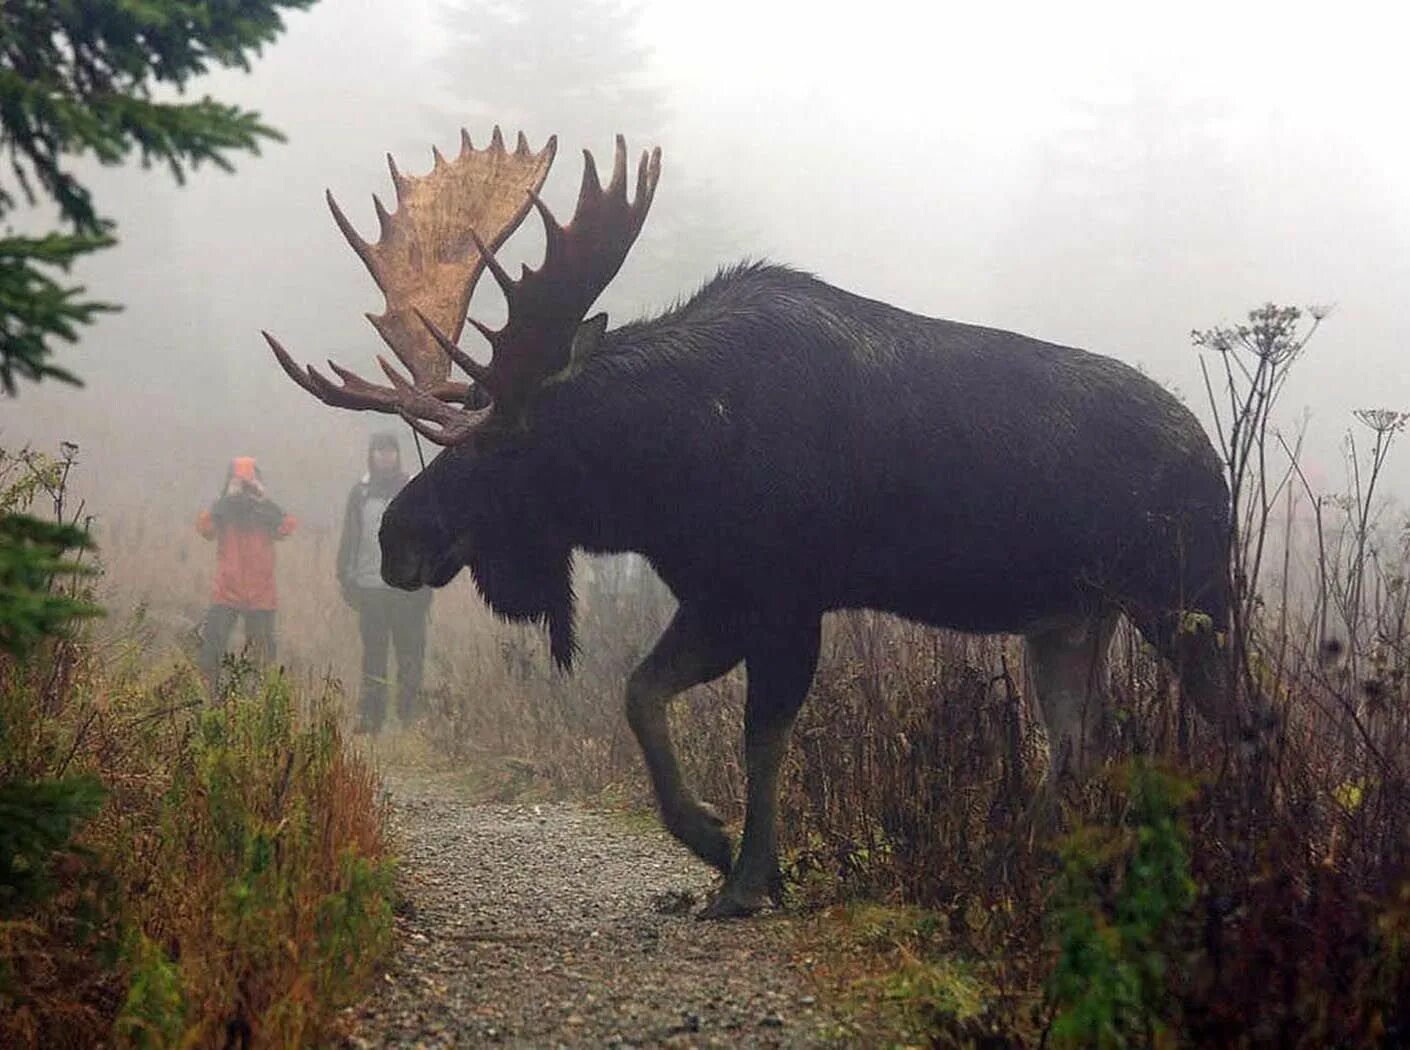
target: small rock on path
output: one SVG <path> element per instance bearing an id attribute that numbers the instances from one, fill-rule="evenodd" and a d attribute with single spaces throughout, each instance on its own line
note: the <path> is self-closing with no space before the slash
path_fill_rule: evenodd
<path id="1" fill-rule="evenodd" d="M 398 954 L 372 997 L 350 1012 L 345 1047 L 582 1047 L 810 1047 L 838 1045 L 836 1022 L 815 1000 L 799 931 L 788 917 L 765 916 L 742 922 L 698 922 L 693 916 L 711 891 L 712 873 L 661 832 L 647 832 L 571 803 L 509 804 L 467 802 L 451 787 L 392 779 L 396 821 L 403 848 Z"/>

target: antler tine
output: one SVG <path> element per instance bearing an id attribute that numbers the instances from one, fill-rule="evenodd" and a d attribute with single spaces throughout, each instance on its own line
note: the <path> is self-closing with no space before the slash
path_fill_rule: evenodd
<path id="1" fill-rule="evenodd" d="M 394 388 L 399 390 L 403 388 L 414 389 L 414 385 L 393 366 L 387 360 L 385 356 L 378 354 L 376 360 L 378 365 L 391 382 Z M 334 364 L 330 361 L 330 366 Z"/>
<path id="2" fill-rule="evenodd" d="M 619 270 L 647 215 L 660 174 L 660 151 L 643 152 L 637 175 L 635 199 L 627 200 L 627 151 L 624 137 L 615 138 L 612 174 L 605 192 L 592 151 L 583 151 L 583 173 L 573 219 L 565 226 L 559 223 L 536 189 L 527 191 L 527 200 L 544 223 L 546 243 L 544 260 L 537 270 L 526 266 L 520 280 L 512 281 L 492 256 L 484 260 L 505 294 L 509 309 L 508 323 L 496 333 L 481 329 L 494 347 L 493 370 L 501 381 L 503 409 L 514 412 L 539 383 L 568 364 L 573 336 L 589 307 Z"/>
<path id="3" fill-rule="evenodd" d="M 493 396 L 495 392 L 495 379 L 492 369 L 472 359 L 441 331 L 439 327 L 419 310 L 415 311 L 418 317 L 427 328 L 440 347 L 448 354 L 454 363 L 481 385 Z M 490 333 L 488 329 L 477 321 L 470 319 L 471 323 L 483 334 Z"/>
<path id="4" fill-rule="evenodd" d="M 409 181 L 399 169 L 392 154 L 388 152 L 386 156 L 387 163 L 399 204 L 401 203 L 409 186 Z"/>
<path id="5" fill-rule="evenodd" d="M 372 198 L 376 215 L 379 223 L 380 236 L 385 238 L 393 228 L 392 217 L 378 196 L 373 193 Z"/>
<path id="6" fill-rule="evenodd" d="M 537 192 L 531 191 L 529 195 L 531 203 L 542 220 L 545 233 L 545 266 L 548 259 L 553 257 L 561 251 L 564 230 L 550 209 Z"/>
<path id="7" fill-rule="evenodd" d="M 337 407 L 387 408 L 382 401 L 363 405 L 361 401 L 368 391 L 375 388 L 356 377 L 352 377 L 362 385 L 360 389 L 349 388 L 341 389 L 326 378 L 312 366 L 299 367 L 278 341 L 268 331 L 262 331 L 264 336 L 286 374 L 305 390 L 324 402 Z M 330 361 L 330 365 L 337 371 L 337 366 Z"/>
<path id="8" fill-rule="evenodd" d="M 659 146 L 650 151 L 643 151 L 638 166 L 637 182 L 634 197 L 634 207 L 647 209 L 654 198 L 654 192 L 659 181 L 661 153 Z"/>
<path id="9" fill-rule="evenodd" d="M 469 230 L 469 236 L 479 253 L 484 266 L 488 268 L 503 292 L 508 296 L 512 293 L 516 284 L 495 257 L 493 251 L 487 247 L 474 230 Z"/>
<path id="10" fill-rule="evenodd" d="M 338 227 L 351 247 L 369 268 L 373 265 L 371 261 L 371 245 L 359 233 L 343 212 L 329 189 L 325 191 L 326 200 Z"/>
<path id="11" fill-rule="evenodd" d="M 444 447 L 452 447 L 467 443 L 476 433 L 487 427 L 494 414 L 492 408 L 481 410 L 465 410 L 435 421 L 439 425 L 434 428 L 410 411 L 399 410 L 399 414 L 413 430 L 430 441 Z"/>
<path id="12" fill-rule="evenodd" d="M 619 134 L 615 138 L 614 158 L 612 175 L 606 192 L 610 196 L 625 195 L 626 187 L 626 144 L 623 136 Z"/>
<path id="13" fill-rule="evenodd" d="M 267 331 L 261 331 L 284 372 L 303 389 L 324 403 L 334 407 L 395 413 L 399 411 L 397 395 L 395 389 L 377 386 L 330 360 L 327 365 L 341 381 L 341 386 L 328 379 L 313 366 L 299 366 L 278 340 Z M 425 391 L 429 396 L 448 401 L 463 402 L 469 393 L 469 386 L 463 383 L 445 382 Z"/>
<path id="14" fill-rule="evenodd" d="M 586 203 L 600 198 L 602 194 L 602 189 L 595 160 L 590 150 L 584 149 L 584 169 L 580 187 L 578 203 L 576 211 L 581 211 Z"/>
<path id="15" fill-rule="evenodd" d="M 495 330 L 474 318 L 467 318 L 467 322 L 470 324 L 493 346 L 498 334 Z"/>
<path id="16" fill-rule="evenodd" d="M 494 403 L 483 409 L 469 409 L 453 406 L 440 399 L 429 396 L 409 383 L 383 358 L 379 356 L 379 363 L 392 383 L 399 398 L 397 412 L 418 433 L 443 447 L 463 444 L 486 426 L 495 413 Z M 436 423 L 436 428 L 430 427 L 427 423 Z"/>
<path id="17" fill-rule="evenodd" d="M 309 393 L 320 396 L 312 381 L 306 374 L 303 368 L 296 364 L 292 358 L 274 336 L 266 330 L 261 330 L 261 333 L 270 347 L 281 367 L 290 378 Z"/>
<path id="18" fill-rule="evenodd" d="M 347 390 L 352 393 L 373 396 L 384 392 L 384 389 L 364 379 L 360 376 L 340 366 L 329 358 L 327 362 L 328 367 L 342 382 Z M 383 360 L 379 355 L 378 361 Z M 309 372 L 313 372 L 312 365 Z"/>

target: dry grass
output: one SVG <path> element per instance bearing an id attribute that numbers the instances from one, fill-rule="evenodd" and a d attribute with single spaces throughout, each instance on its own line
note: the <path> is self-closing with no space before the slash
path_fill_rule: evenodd
<path id="1" fill-rule="evenodd" d="M 232 700 L 222 709 L 208 709 L 199 675 L 184 661 L 154 663 L 141 645 L 60 642 L 26 665 L 0 664 L 0 685 L 9 727 L 0 780 L 8 784 L 67 774 L 89 774 L 104 787 L 103 806 L 53 864 L 55 887 L 20 920 L 0 925 L 0 1044 L 8 1046 L 287 1046 L 315 1044 L 327 1038 L 340 1006 L 355 996 L 390 945 L 391 880 L 384 808 L 376 775 L 366 760 L 346 750 L 327 698 L 297 692 L 279 675 L 263 680 L 247 668 Z"/>

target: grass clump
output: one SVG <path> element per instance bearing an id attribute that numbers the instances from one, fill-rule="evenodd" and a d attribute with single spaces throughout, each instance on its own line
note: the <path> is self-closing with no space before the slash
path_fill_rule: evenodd
<path id="1" fill-rule="evenodd" d="M 208 708 L 200 675 L 184 663 L 153 670 L 141 651 L 101 650 L 82 637 L 53 644 L 30 662 L 0 662 L 0 699 L 10 730 L 0 770 L 0 784 L 85 785 L 87 809 L 35 825 L 16 846 L 7 827 L 6 863 L 37 887 L 15 897 L 0 926 L 0 1045 L 75 1046 L 104 1042 L 141 1047 L 210 1045 L 303 1046 L 327 1040 L 339 1008 L 353 1001 L 391 944 L 392 869 L 385 836 L 385 809 L 375 774 L 365 760 L 344 749 L 333 695 L 302 696 L 279 671 L 263 677 L 242 668 L 237 689 L 220 708 Z"/>

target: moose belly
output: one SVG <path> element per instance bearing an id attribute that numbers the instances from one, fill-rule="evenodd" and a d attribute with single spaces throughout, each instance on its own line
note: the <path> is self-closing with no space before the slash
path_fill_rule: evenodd
<path id="1" fill-rule="evenodd" d="M 862 572 L 853 576 L 828 604 L 830 608 L 867 608 L 894 614 L 937 627 L 975 633 L 1025 633 L 1039 623 L 1063 618 L 1090 599 L 1077 574 L 1016 568 L 1000 569 L 985 574 L 972 571 L 935 571 L 933 567 L 917 566 L 907 575 Z"/>

